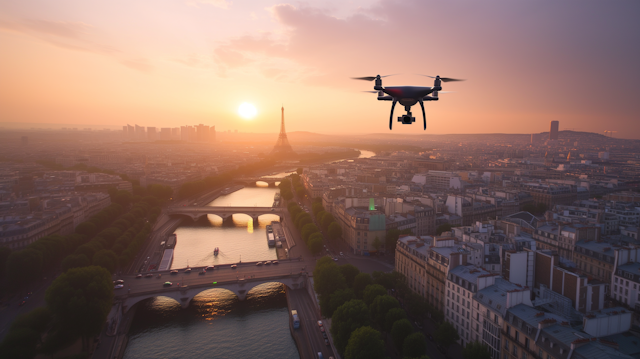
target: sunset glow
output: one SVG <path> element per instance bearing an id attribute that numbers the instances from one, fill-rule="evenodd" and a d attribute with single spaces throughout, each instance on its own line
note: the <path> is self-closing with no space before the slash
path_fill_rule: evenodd
<path id="1" fill-rule="evenodd" d="M 255 117 L 257 113 L 257 111 L 255 107 L 251 104 L 245 102 L 240 105 L 238 109 L 238 112 L 240 116 L 246 119 L 251 119 Z"/>

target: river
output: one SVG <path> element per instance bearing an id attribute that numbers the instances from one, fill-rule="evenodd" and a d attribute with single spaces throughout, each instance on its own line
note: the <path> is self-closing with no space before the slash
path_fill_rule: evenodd
<path id="1" fill-rule="evenodd" d="M 147 300 L 139 304 L 130 331 L 130 338 L 124 355 L 125 359 L 148 358 L 300 358 L 297 349 L 288 329 L 289 314 L 283 284 L 269 283 L 257 287 L 250 291 L 244 301 L 239 301 L 233 293 L 222 289 L 212 289 L 195 297 L 188 308 L 184 309 L 173 299 L 162 297 Z M 193 266 L 213 265 L 241 261 L 256 261 L 276 259 L 275 249 L 268 247 L 266 239 L 266 225 L 279 217 L 274 215 L 261 215 L 256 226 L 248 215 L 233 215 L 233 225 L 223 224 L 220 217 L 209 215 L 195 223 L 184 223 L 174 231 L 178 237 L 172 268 L 184 268 L 188 265 Z M 228 195 L 221 196 L 207 205 L 214 206 L 271 206 L 277 188 L 258 187 L 254 188 L 244 188 Z M 369 151 L 361 151 L 360 159 L 376 155 Z M 214 247 L 220 247 L 220 255 L 213 256 Z M 272 175 L 279 177 L 291 173 L 291 170 Z"/>

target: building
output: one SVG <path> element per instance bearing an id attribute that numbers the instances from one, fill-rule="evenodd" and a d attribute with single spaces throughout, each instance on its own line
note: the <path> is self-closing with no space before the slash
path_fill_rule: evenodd
<path id="1" fill-rule="evenodd" d="M 612 276 L 612 292 L 611 297 L 635 310 L 640 310 L 640 248 L 621 248 L 615 250 L 615 262 L 614 264 L 615 270 Z"/>
<path id="2" fill-rule="evenodd" d="M 404 275 L 407 281 L 407 284 L 413 292 L 427 299 L 427 262 L 429 247 L 433 242 L 433 238 L 428 237 L 404 236 L 399 238 L 396 246 L 395 259 L 396 257 L 395 270 Z"/>
<path id="3" fill-rule="evenodd" d="M 147 127 L 147 137 L 149 141 L 153 141 L 157 140 L 157 138 L 156 127 Z"/>
<path id="4" fill-rule="evenodd" d="M 384 213 L 367 207 L 362 206 L 358 198 L 352 199 L 347 197 L 334 206 L 334 216 L 337 222 L 342 227 L 342 239 L 349 245 L 352 253 L 362 255 L 369 255 L 370 252 L 385 251 L 384 241 L 386 236 L 386 219 Z"/>
<path id="5" fill-rule="evenodd" d="M 558 223 L 550 222 L 536 228 L 532 235 L 538 249 L 544 249 L 557 251 L 560 256 L 568 260 L 573 260 L 573 256 L 575 248 L 576 242 L 583 240 L 594 240 L 596 241 L 600 239 L 600 228 L 595 226 L 587 226 L 579 224 L 569 224 L 567 225 Z"/>
<path id="6" fill-rule="evenodd" d="M 459 337 L 458 343 L 463 346 L 467 343 L 474 341 L 472 334 L 471 336 L 472 329 L 470 325 L 471 321 L 471 306 L 472 298 L 478 290 L 484 288 L 489 279 L 493 285 L 493 279 L 488 278 L 496 276 L 474 265 L 460 265 L 450 270 L 446 282 L 446 308 L 444 313 L 445 319 L 453 325 L 458 331 Z"/>
<path id="7" fill-rule="evenodd" d="M 558 140 L 559 121 L 551 121 L 550 124 L 549 140 Z"/>
<path id="8" fill-rule="evenodd" d="M 614 271 L 615 255 L 614 251 L 615 247 L 611 244 L 606 242 L 590 240 L 583 240 L 576 242 L 575 249 L 573 256 L 573 260 L 576 264 L 578 272 L 587 276 L 598 280 L 611 285 L 612 275 Z"/>

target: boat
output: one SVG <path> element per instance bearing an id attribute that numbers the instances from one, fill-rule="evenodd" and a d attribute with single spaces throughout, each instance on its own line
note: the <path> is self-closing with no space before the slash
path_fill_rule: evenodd
<path id="1" fill-rule="evenodd" d="M 219 249 L 217 246 L 214 250 L 214 252 L 213 252 L 216 257 L 219 253 Z"/>

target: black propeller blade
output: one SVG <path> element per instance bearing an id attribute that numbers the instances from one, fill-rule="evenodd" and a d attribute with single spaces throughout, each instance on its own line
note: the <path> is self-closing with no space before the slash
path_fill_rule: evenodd
<path id="1" fill-rule="evenodd" d="M 440 77 L 440 80 L 443 82 L 451 82 L 462 81 L 466 81 L 463 79 L 459 79 L 443 77 Z M 417 75 L 433 78 L 436 78 L 436 76 L 432 76 L 420 74 Z"/>
<path id="2" fill-rule="evenodd" d="M 371 81 L 375 80 L 377 76 L 369 76 L 367 77 L 352 77 L 352 79 L 357 80 Z M 396 75 L 398 74 L 392 74 L 390 75 L 379 76 L 382 78 Z"/>

